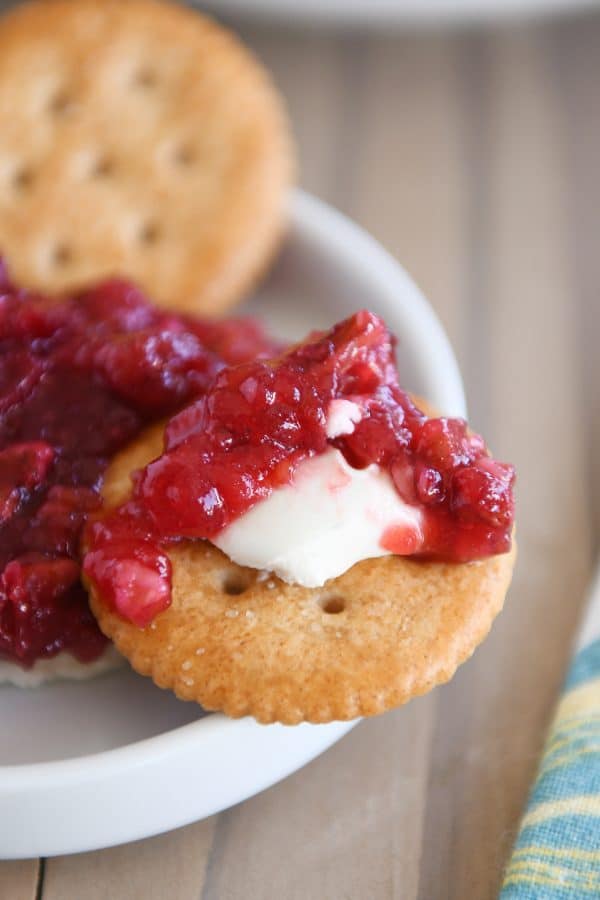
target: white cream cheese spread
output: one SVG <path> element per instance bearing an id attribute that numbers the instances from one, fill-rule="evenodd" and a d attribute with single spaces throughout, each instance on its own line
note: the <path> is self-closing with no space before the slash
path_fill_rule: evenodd
<path id="1" fill-rule="evenodd" d="M 405 503 L 398 494 L 389 474 L 374 464 L 362 469 L 351 468 L 339 450 L 330 448 L 322 454 L 304 460 L 298 467 L 290 484 L 279 488 L 232 523 L 213 539 L 213 543 L 238 564 L 273 572 L 284 581 L 308 587 L 317 587 L 342 574 L 359 561 L 390 554 L 381 542 L 386 533 L 407 533 L 416 545 L 420 542 L 422 516 L 419 509 Z"/>

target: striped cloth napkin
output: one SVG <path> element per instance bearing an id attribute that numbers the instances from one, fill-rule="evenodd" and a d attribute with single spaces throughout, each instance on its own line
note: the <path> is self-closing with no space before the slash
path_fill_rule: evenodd
<path id="1" fill-rule="evenodd" d="M 600 570 L 595 580 L 574 656 L 559 704 L 550 729 L 538 774 L 506 873 L 499 900 L 583 900 L 600 896 Z"/>

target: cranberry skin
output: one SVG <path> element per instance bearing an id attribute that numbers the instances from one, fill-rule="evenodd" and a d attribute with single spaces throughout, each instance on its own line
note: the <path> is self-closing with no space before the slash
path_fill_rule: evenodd
<path id="1" fill-rule="evenodd" d="M 468 435 L 466 422 L 460 419 L 437 418 L 426 421 L 421 427 L 417 442 L 416 451 L 419 458 L 429 466 L 442 473 L 455 468 L 460 465 L 468 465 L 472 458 L 471 448 Z"/>
<path id="2" fill-rule="evenodd" d="M 128 539 L 115 544 L 108 543 L 88 553 L 84 563 L 84 572 L 98 588 L 104 600 L 124 618 L 141 628 L 147 626 L 158 614 L 169 606 L 171 601 L 171 563 L 159 546 L 145 541 Z"/>
<path id="3" fill-rule="evenodd" d="M 107 641 L 99 631 L 85 601 L 85 594 L 79 582 L 79 567 L 73 560 L 62 558 L 50 559 L 40 554 L 28 554 L 13 561 L 7 565 L 0 579 L 0 654 L 29 667 L 37 658 L 50 657 L 67 648 L 81 662 L 94 660 L 105 648 Z"/>
<path id="4" fill-rule="evenodd" d="M 57 485 L 50 488 L 46 498 L 31 520 L 23 538 L 23 544 L 29 550 L 43 552 L 51 545 L 53 552 L 73 558 L 77 557 L 82 528 L 90 512 L 97 509 L 102 501 L 96 491 L 85 487 L 70 487 Z"/>
<path id="5" fill-rule="evenodd" d="M 55 329 L 45 304 L 37 296 L 27 292 L 3 293 L 0 288 L 0 340 L 19 340 L 23 338 L 39 340 L 51 335 Z"/>
<path id="6" fill-rule="evenodd" d="M 207 347 L 228 365 L 238 365 L 261 358 L 272 358 L 281 354 L 284 349 L 284 344 L 274 340 L 265 334 L 262 328 L 255 320 L 246 318 L 230 319 L 215 322 L 188 318 L 185 323 L 189 331 L 198 337 L 203 346 Z"/>
<path id="7" fill-rule="evenodd" d="M 352 466 L 362 468 L 374 463 L 390 468 L 393 460 L 404 457 L 412 439 L 412 433 L 408 416 L 413 406 L 406 394 L 393 386 L 383 384 L 371 395 L 352 397 L 363 410 L 363 417 L 356 426 L 352 434 L 344 436 L 335 442 Z"/>
<path id="8" fill-rule="evenodd" d="M 39 441 L 12 445 L 0 452 L 0 526 L 14 515 L 33 490 L 43 483 L 55 457 L 55 453 L 52 447 L 44 442 Z"/>
<path id="9" fill-rule="evenodd" d="M 72 370 L 61 363 L 60 367 L 46 373 L 31 396 L 21 404 L 17 414 L 8 420 L 8 427 L 13 431 L 13 438 L 22 441 L 41 439 L 49 443 L 70 459 L 93 457 L 107 458 L 127 443 L 139 430 L 143 420 L 138 412 L 120 401 L 110 389 L 92 374 Z"/>
<path id="10" fill-rule="evenodd" d="M 189 333 L 175 334 L 164 331 L 136 333 L 106 344 L 98 350 L 95 361 L 111 388 L 121 397 L 145 413 L 155 416 L 168 412 L 192 397 L 206 390 L 223 364 L 215 354 L 206 350 L 195 336 Z"/>
<path id="11" fill-rule="evenodd" d="M 169 420 L 165 429 L 164 442 L 165 450 L 171 450 L 180 444 L 184 443 L 191 435 L 203 428 L 203 424 L 206 420 L 207 413 L 205 398 L 201 399 L 187 406 L 179 413 Z"/>
<path id="12" fill-rule="evenodd" d="M 515 478 L 514 467 L 484 457 L 474 462 L 472 466 L 458 469 L 452 477 L 452 485 L 451 508 L 460 520 L 465 522 L 482 521 L 495 528 L 510 528 L 514 517 L 514 504 L 512 492 Z"/>
<path id="13" fill-rule="evenodd" d="M 160 320 L 160 314 L 147 300 L 141 290 L 130 282 L 120 279 L 108 279 L 80 293 L 76 299 L 75 313 L 80 315 L 85 327 L 91 323 L 98 325 L 107 332 L 125 333 L 139 331 L 149 328 Z"/>
<path id="14" fill-rule="evenodd" d="M 41 379 L 46 367 L 45 363 L 26 350 L 5 344 L 0 343 L 0 415 L 5 414 L 13 407 L 27 399 Z"/>
<path id="15" fill-rule="evenodd" d="M 434 468 L 420 464 L 416 470 L 416 493 L 420 502 L 427 506 L 442 502 L 445 498 L 444 480 L 441 472 Z"/>
<path id="16" fill-rule="evenodd" d="M 54 600 L 77 581 L 79 576 L 79 568 L 74 561 L 66 558 L 48 559 L 41 554 L 29 554 L 12 561 L 6 566 L 2 575 L 2 586 L 8 598 L 13 605 L 26 605 L 33 596 L 36 601 L 43 592 L 47 600 Z"/>

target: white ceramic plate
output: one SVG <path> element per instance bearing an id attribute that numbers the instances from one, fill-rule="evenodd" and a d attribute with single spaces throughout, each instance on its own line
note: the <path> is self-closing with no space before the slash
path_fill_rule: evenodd
<path id="1" fill-rule="evenodd" d="M 467 22 L 483 22 L 523 16 L 530 16 L 561 12 L 565 13 L 585 8 L 592 8 L 600 6 L 599 0 L 301 0 L 210 0 L 206 3 L 198 2 L 198 6 L 206 6 L 215 12 L 247 18 L 256 16 L 264 19 L 287 20 L 315 26 L 324 24 L 373 26 L 461 24 Z"/>
<path id="2" fill-rule="evenodd" d="M 205 715 L 193 704 L 183 703 L 127 669 L 86 682 L 53 684 L 34 690 L 0 687 L 0 859 L 65 854 L 112 845 L 156 834 L 208 816 L 248 797 L 292 773 L 339 739 L 355 723 L 337 723 L 319 726 L 262 726 L 250 719 L 233 721 L 220 715 Z M 384 316 L 400 340 L 399 358 L 404 383 L 450 415 L 465 413 L 463 390 L 456 362 L 439 322 L 408 276 L 371 238 L 332 209 L 299 192 L 292 199 L 290 233 L 281 256 L 261 292 L 249 305 L 247 310 L 264 318 L 275 332 L 285 337 L 300 337 L 312 328 L 323 327 L 366 305 Z"/>

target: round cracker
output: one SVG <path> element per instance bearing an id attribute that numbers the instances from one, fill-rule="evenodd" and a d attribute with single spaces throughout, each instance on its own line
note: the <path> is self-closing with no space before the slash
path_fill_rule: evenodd
<path id="1" fill-rule="evenodd" d="M 155 0 L 42 0 L 21 5 L 0 19 L 0 249 L 18 283 L 52 293 L 66 292 L 115 274 L 132 278 L 162 306 L 208 313 L 220 312 L 240 298 L 271 259 L 281 236 L 287 189 L 293 168 L 291 142 L 282 104 L 264 69 L 231 34 L 199 13 Z"/>
<path id="2" fill-rule="evenodd" d="M 263 723 L 325 722 L 378 714 L 447 681 L 484 638 L 502 606 L 514 565 L 514 553 L 465 564 L 425 562 L 394 556 L 360 562 L 343 575 L 327 582 L 323 588 L 311 589 L 286 584 L 274 576 L 238 566 L 207 541 L 184 541 L 168 550 L 173 572 L 172 605 L 142 630 L 113 613 L 93 587 L 89 599 L 101 628 L 139 673 L 151 676 L 158 686 L 171 689 L 182 699 L 196 701 L 209 710 L 221 710 L 234 718 L 250 714 Z M 116 457 L 106 474 L 104 492 L 107 508 L 125 501 L 131 490 L 130 473 L 162 452 L 162 427 L 145 432 L 134 444 Z"/>

